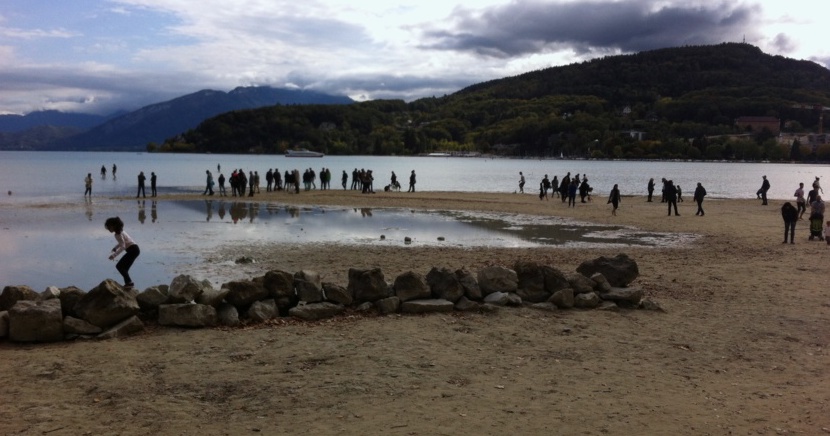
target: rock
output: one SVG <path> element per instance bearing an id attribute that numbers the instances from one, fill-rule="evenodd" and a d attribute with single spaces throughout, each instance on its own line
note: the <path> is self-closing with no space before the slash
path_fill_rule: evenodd
<path id="1" fill-rule="evenodd" d="M 509 301 L 509 297 L 508 293 L 502 292 L 492 292 L 487 295 L 484 299 L 484 303 L 499 306 L 506 306 Z"/>
<path id="2" fill-rule="evenodd" d="M 159 306 L 168 302 L 169 296 L 166 291 L 167 287 L 163 288 L 159 286 L 152 286 L 139 293 L 136 297 L 136 301 L 138 302 L 140 310 L 147 312 L 151 312 L 157 310 Z"/>
<path id="3" fill-rule="evenodd" d="M 29 301 L 37 301 L 40 299 L 40 295 L 30 287 L 25 285 L 20 285 L 18 286 L 5 286 L 0 296 L 0 311 L 7 311 L 17 302 L 22 300 Z"/>
<path id="4" fill-rule="evenodd" d="M 276 303 L 274 299 L 263 300 L 255 302 L 251 305 L 246 314 L 247 318 L 255 322 L 262 322 L 271 319 L 277 318 L 279 315 L 279 311 Z"/>
<path id="5" fill-rule="evenodd" d="M 140 309 L 136 299 L 136 293 L 131 290 L 126 290 L 118 283 L 110 279 L 106 279 L 79 300 L 73 310 L 76 316 L 104 329 L 108 328 L 138 313 Z"/>
<path id="6" fill-rule="evenodd" d="M 581 308 L 587 308 L 591 309 L 597 307 L 600 302 L 600 298 L 595 292 L 589 292 L 585 293 L 576 294 L 574 298 L 574 307 Z"/>
<path id="7" fill-rule="evenodd" d="M 402 302 L 398 296 L 392 296 L 376 301 L 374 304 L 380 314 L 385 315 L 389 314 L 398 313 L 400 310 Z"/>
<path id="8" fill-rule="evenodd" d="M 620 302 L 627 303 L 631 305 L 637 305 L 644 296 L 644 291 L 640 288 L 622 288 L 614 287 L 608 292 L 599 294 L 601 299 L 609 301 Z"/>
<path id="9" fill-rule="evenodd" d="M 545 278 L 545 290 L 552 294 L 560 290 L 570 287 L 569 281 L 564 273 L 558 269 L 550 266 L 543 266 L 543 271 Z"/>
<path id="10" fill-rule="evenodd" d="M 195 302 L 196 300 L 204 291 L 205 284 L 197 280 L 193 277 L 189 275 L 179 275 L 174 278 L 169 286 L 168 292 L 169 296 L 168 304 L 177 304 Z"/>
<path id="11" fill-rule="evenodd" d="M 322 289 L 322 286 L 320 274 L 314 271 L 308 270 L 302 270 L 294 274 L 294 280 L 303 280 L 311 283 L 315 285 L 318 289 Z"/>
<path id="12" fill-rule="evenodd" d="M 601 294 L 605 293 L 610 291 L 612 287 L 608 281 L 605 276 L 600 273 L 594 273 L 590 278 L 595 284 L 594 289 Z"/>
<path id="13" fill-rule="evenodd" d="M 267 272 L 263 278 L 263 285 L 272 297 L 276 299 L 288 297 L 290 299 L 294 299 L 295 295 L 294 284 L 294 276 L 286 271 L 276 270 L 271 271 Z"/>
<path id="14" fill-rule="evenodd" d="M 573 290 L 575 294 L 589 293 L 594 292 L 595 282 L 589 278 L 579 273 L 573 273 L 568 276 L 568 281 L 569 285 Z"/>
<path id="15" fill-rule="evenodd" d="M 559 309 L 555 304 L 548 302 L 541 302 L 543 303 L 539 303 L 531 304 L 530 307 L 534 309 L 552 312 L 559 310 Z"/>
<path id="16" fill-rule="evenodd" d="M 249 280 L 241 280 L 239 281 L 232 281 L 224 284 L 222 287 L 230 290 L 224 299 L 238 308 L 246 308 L 255 302 L 271 297 L 271 294 L 264 286 Z"/>
<path id="17" fill-rule="evenodd" d="M 133 335 L 143 331 L 145 326 L 137 316 L 133 316 L 112 327 L 98 336 L 96 337 L 99 339 L 110 339 L 124 337 Z"/>
<path id="18" fill-rule="evenodd" d="M 601 273 L 613 287 L 626 287 L 639 276 L 639 272 L 637 263 L 624 254 L 620 254 L 613 258 L 602 257 L 589 261 L 585 261 L 577 268 L 577 272 L 589 277 L 596 273 Z"/>
<path id="19" fill-rule="evenodd" d="M 333 317 L 345 312 L 345 307 L 327 302 L 322 302 L 320 303 L 313 303 L 294 307 L 289 310 L 289 315 L 298 318 L 308 321 L 314 321 Z"/>
<path id="20" fill-rule="evenodd" d="M 45 301 L 19 300 L 8 310 L 9 322 L 9 339 L 18 342 L 53 342 L 63 340 L 63 323 L 60 299 L 51 299 Z"/>
<path id="21" fill-rule="evenodd" d="M 521 297 L 516 293 L 510 293 L 508 294 L 507 305 L 509 306 L 513 306 L 518 307 L 523 305 L 523 301 Z"/>
<path id="22" fill-rule="evenodd" d="M 475 301 L 482 301 L 483 295 L 475 276 L 470 271 L 465 268 L 462 268 L 455 271 L 456 278 L 464 291 L 464 296 L 469 299 Z"/>
<path id="23" fill-rule="evenodd" d="M 405 244 L 411 244 L 412 240 L 412 238 L 407 236 L 404 239 Z"/>
<path id="24" fill-rule="evenodd" d="M 548 301 L 553 304 L 562 309 L 566 309 L 573 308 L 575 303 L 574 300 L 574 292 L 572 288 L 564 288 L 553 293 L 551 297 Z"/>
<path id="25" fill-rule="evenodd" d="M 323 301 L 324 297 L 322 289 L 320 286 L 306 280 L 295 278 L 294 284 L 298 300 L 305 303 L 315 303 Z"/>
<path id="26" fill-rule="evenodd" d="M 243 256 L 238 258 L 233 261 L 237 264 L 250 264 L 255 263 L 254 259 L 248 256 Z"/>
<path id="27" fill-rule="evenodd" d="M 390 288 L 386 282 L 383 274 L 380 268 L 365 270 L 350 268 L 348 275 L 348 290 L 354 297 L 356 301 L 361 302 L 369 301 L 372 302 L 391 296 Z"/>
<path id="28" fill-rule="evenodd" d="M 165 304 L 159 306 L 159 312 L 158 321 L 159 325 L 190 327 L 199 327 L 214 326 L 218 324 L 218 316 L 215 308 L 211 306 L 198 304 Z"/>
<path id="29" fill-rule="evenodd" d="M 661 305 L 657 302 L 648 297 L 644 297 L 640 302 L 638 307 L 641 309 L 661 312 L 665 312 Z"/>
<path id="30" fill-rule="evenodd" d="M 459 281 L 454 271 L 447 268 L 441 268 L 433 267 L 426 277 L 426 281 L 431 291 L 431 296 L 436 298 L 450 301 L 454 303 L 465 294 L 465 290 Z"/>
<path id="31" fill-rule="evenodd" d="M 81 319 L 69 316 L 68 316 L 63 319 L 63 331 L 65 334 L 88 335 L 98 335 L 103 331 L 100 327 L 93 325 Z"/>
<path id="32" fill-rule="evenodd" d="M 424 276 L 416 272 L 409 271 L 403 273 L 395 278 L 393 286 L 395 296 L 402 302 L 418 299 L 426 299 L 432 296 L 430 286 Z"/>
<path id="33" fill-rule="evenodd" d="M 516 293 L 524 300 L 534 303 L 545 302 L 552 294 L 546 291 L 545 286 L 545 275 L 541 265 L 535 262 L 521 261 L 517 261 L 514 266 L 514 270 L 517 276 L 517 289 Z"/>
<path id="34" fill-rule="evenodd" d="M 229 303 L 223 303 L 218 306 L 217 312 L 218 320 L 218 324 L 225 326 L 236 326 L 240 323 L 238 311 L 236 307 Z"/>
<path id="35" fill-rule="evenodd" d="M 370 311 L 374 308 L 374 304 L 371 302 L 365 302 L 360 304 L 354 309 L 358 312 L 366 312 Z"/>
<path id="36" fill-rule="evenodd" d="M 481 304 L 477 302 L 470 300 L 466 296 L 462 296 L 454 305 L 454 309 L 458 311 L 465 312 L 479 311 Z"/>
<path id="37" fill-rule="evenodd" d="M 43 300 L 51 299 L 55 298 L 59 298 L 60 294 L 60 290 L 58 287 L 54 286 L 48 286 L 40 295 L 40 299 Z"/>
<path id="38" fill-rule="evenodd" d="M 484 296 L 497 292 L 505 293 L 516 292 L 518 288 L 518 278 L 516 272 L 502 266 L 488 266 L 479 270 L 477 280 L 479 286 Z"/>
<path id="39" fill-rule="evenodd" d="M 402 303 L 401 308 L 401 313 L 410 313 L 415 314 L 428 313 L 451 312 L 454 310 L 454 306 L 453 302 L 443 299 L 426 299 L 424 300 L 413 300 Z"/>
<path id="40" fill-rule="evenodd" d="M 9 322 L 9 316 L 8 311 L 0 311 L 0 338 L 4 338 L 8 336 Z"/>
<path id="41" fill-rule="evenodd" d="M 597 307 L 596 308 L 597 310 L 608 311 L 619 311 L 619 307 L 615 302 L 611 301 L 601 301 Z"/>
<path id="42" fill-rule="evenodd" d="M 78 317 L 74 311 L 76 305 L 87 292 L 74 286 L 69 286 L 61 289 L 59 297 L 61 301 L 63 316 L 70 316 Z"/>
<path id="43" fill-rule="evenodd" d="M 209 288 L 204 288 L 203 291 L 196 300 L 196 303 L 215 307 L 219 307 L 219 305 L 223 303 L 225 299 L 230 292 L 229 288 L 222 288 L 218 290 L 211 287 Z"/>
<path id="44" fill-rule="evenodd" d="M 352 294 L 350 294 L 346 288 L 337 284 L 324 282 L 322 285 L 326 300 L 333 303 L 348 306 L 352 306 L 354 298 Z"/>

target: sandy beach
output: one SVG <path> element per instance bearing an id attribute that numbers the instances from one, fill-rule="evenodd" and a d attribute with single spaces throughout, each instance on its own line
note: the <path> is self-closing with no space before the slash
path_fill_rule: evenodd
<path id="1" fill-rule="evenodd" d="M 540 201 L 536 195 L 439 192 L 361 194 L 336 190 L 261 195 L 253 199 L 284 204 L 483 211 L 569 217 L 595 223 L 628 225 L 651 231 L 699 234 L 695 241 L 678 248 L 563 249 L 558 247 L 478 249 L 410 247 L 353 247 L 330 244 L 292 246 L 224 245 L 192 269 L 217 268 L 211 257 L 250 256 L 258 263 L 234 267 L 233 274 L 254 277 L 273 269 L 319 271 L 324 280 L 346 285 L 348 268 L 381 267 L 388 282 L 409 269 L 425 274 L 434 266 L 475 270 L 490 263 L 512 267 L 517 260 L 534 260 L 571 272 L 583 261 L 624 252 L 638 262 L 641 276 L 634 282 L 665 309 L 665 313 L 641 310 L 544 312 L 530 308 L 504 308 L 496 313 L 382 317 L 351 312 L 343 317 L 313 324 L 285 318 L 247 327 L 194 330 L 148 326 L 146 333 L 126 339 L 27 345 L 0 341 L 0 434 L 98 435 L 333 434 L 435 435 L 544 434 L 623 435 L 830 434 L 830 300 L 826 270 L 830 249 L 824 242 L 808 242 L 808 220 L 798 222 L 795 244 L 784 244 L 779 201 L 705 199 L 706 216 L 698 217 L 691 199 L 680 204 L 680 216 L 666 216 L 666 205 L 639 197 L 623 197 L 617 217 L 603 195 L 569 210 L 559 199 Z M 205 197 L 176 195 L 158 201 Z"/>

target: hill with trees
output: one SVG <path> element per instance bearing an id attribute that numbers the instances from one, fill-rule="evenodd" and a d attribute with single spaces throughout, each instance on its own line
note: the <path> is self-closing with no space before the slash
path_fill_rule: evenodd
<path id="1" fill-rule="evenodd" d="M 628 55 L 611 56 L 560 67 L 554 67 L 473 85 L 450 95 L 412 101 L 378 100 L 342 106 L 327 105 L 275 106 L 225 113 L 204 121 L 196 128 L 148 147 L 152 151 L 232 153 L 281 153 L 287 148 L 302 147 L 331 154 L 409 155 L 437 151 L 462 151 L 522 156 L 651 159 L 738 159 L 749 160 L 830 159 L 830 147 L 779 143 L 770 130 L 753 131 L 737 126 L 734 120 L 744 116 L 779 117 L 783 131 L 795 134 L 819 130 L 819 114 L 812 110 L 793 107 L 798 104 L 830 106 L 830 71 L 815 63 L 766 54 L 756 47 L 739 42 L 716 45 L 669 48 Z"/>

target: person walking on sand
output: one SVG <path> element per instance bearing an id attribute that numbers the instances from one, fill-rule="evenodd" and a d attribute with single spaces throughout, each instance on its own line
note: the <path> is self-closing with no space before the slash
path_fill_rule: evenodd
<path id="1" fill-rule="evenodd" d="M 620 192 L 618 188 L 618 184 L 615 184 L 612 189 L 609 196 L 607 204 L 612 204 L 612 216 L 616 216 L 616 211 L 618 208 L 621 198 Z"/>
<path id="2" fill-rule="evenodd" d="M 129 274 L 129 270 L 140 253 L 139 247 L 129 235 L 124 230 L 124 222 L 118 217 L 110 217 L 105 222 L 105 228 L 109 231 L 114 234 L 117 244 L 111 251 L 108 259 L 113 260 L 123 252 L 125 253 L 117 263 L 116 266 L 117 271 L 121 274 L 124 280 L 124 286 L 129 289 L 134 288 L 134 284 Z"/>
<path id="3" fill-rule="evenodd" d="M 151 197 L 155 197 L 157 196 L 157 192 L 156 188 L 157 184 L 157 177 L 155 173 L 151 172 L 150 182 L 151 186 Z"/>
<path id="4" fill-rule="evenodd" d="M 137 177 L 138 182 L 138 186 L 136 198 L 139 198 L 139 195 L 146 199 L 145 187 L 145 183 L 146 177 L 143 172 L 142 170 Z"/>
<path id="5" fill-rule="evenodd" d="M 667 180 L 665 187 L 665 191 L 666 201 L 668 204 L 668 216 L 672 216 L 672 208 L 674 208 L 674 212 L 675 216 L 679 216 L 677 208 L 677 190 L 672 180 Z"/>
<path id="6" fill-rule="evenodd" d="M 770 183 L 768 180 L 766 175 L 762 176 L 762 180 L 763 179 L 761 187 L 756 193 L 757 198 L 762 200 L 762 205 L 768 205 L 767 197 L 767 193 L 770 188 Z"/>
<path id="7" fill-rule="evenodd" d="M 525 184 L 525 178 L 522 172 L 520 172 L 519 187 L 519 191 L 520 193 L 524 193 L 523 188 Z"/>
<path id="8" fill-rule="evenodd" d="M 206 188 L 203 193 L 202 195 L 214 195 L 213 187 L 214 183 L 212 173 L 208 170 L 206 170 Z"/>
<path id="9" fill-rule="evenodd" d="M 788 243 L 788 232 L 789 234 L 789 242 L 794 245 L 794 236 L 796 224 L 798 220 L 798 211 L 790 202 L 786 202 L 782 205 L 781 212 L 784 223 L 784 239 L 783 243 Z"/>
<path id="10" fill-rule="evenodd" d="M 84 194 L 85 198 L 88 194 L 91 198 L 93 180 L 91 176 L 91 173 L 88 173 L 88 174 L 84 180 L 85 184 L 85 192 Z"/>
<path id="11" fill-rule="evenodd" d="M 653 194 L 655 185 L 654 180 L 653 178 L 650 178 L 647 185 L 647 189 L 648 195 L 647 202 L 652 202 Z"/>
<path id="12" fill-rule="evenodd" d="M 804 184 L 799 182 L 799 188 L 795 191 L 794 195 L 796 198 L 796 204 L 799 215 L 798 219 L 801 220 L 803 219 L 803 215 L 806 210 L 806 200 L 804 194 L 804 188 L 803 190 Z"/>
<path id="13" fill-rule="evenodd" d="M 416 177 L 416 173 L 413 169 L 409 178 L 409 187 L 408 192 L 415 192 Z"/>
<path id="14" fill-rule="evenodd" d="M 227 196 L 226 192 L 225 185 L 226 178 L 224 176 L 220 171 L 218 179 L 219 192 L 220 196 Z"/>
<path id="15" fill-rule="evenodd" d="M 704 211 L 702 207 L 702 203 L 707 193 L 705 189 L 699 181 L 693 195 L 693 199 L 697 204 L 697 210 L 696 215 L 703 216 L 705 215 Z"/>

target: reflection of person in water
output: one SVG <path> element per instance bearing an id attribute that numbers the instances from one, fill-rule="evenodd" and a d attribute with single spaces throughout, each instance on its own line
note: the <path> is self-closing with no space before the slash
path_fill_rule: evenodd
<path id="1" fill-rule="evenodd" d="M 372 209 L 370 208 L 361 208 L 360 210 L 362 217 L 371 217 L 372 215 Z"/>
<path id="2" fill-rule="evenodd" d="M 208 222 L 211 220 L 213 212 L 212 211 L 212 201 L 210 200 L 205 200 L 206 206 L 206 216 L 207 214 L 206 221 Z"/>
<path id="3" fill-rule="evenodd" d="M 226 212 L 225 209 L 225 205 L 224 201 L 221 201 L 219 205 L 218 211 L 218 215 L 221 221 L 222 220 L 223 220 L 225 216 Z"/>
<path id="4" fill-rule="evenodd" d="M 145 200 L 137 200 L 138 206 L 138 219 L 141 224 L 144 224 L 146 219 L 145 202 Z"/>
<path id="5" fill-rule="evenodd" d="M 153 200 L 151 204 L 151 217 L 152 223 L 156 223 L 158 218 L 157 211 L 157 201 Z"/>

